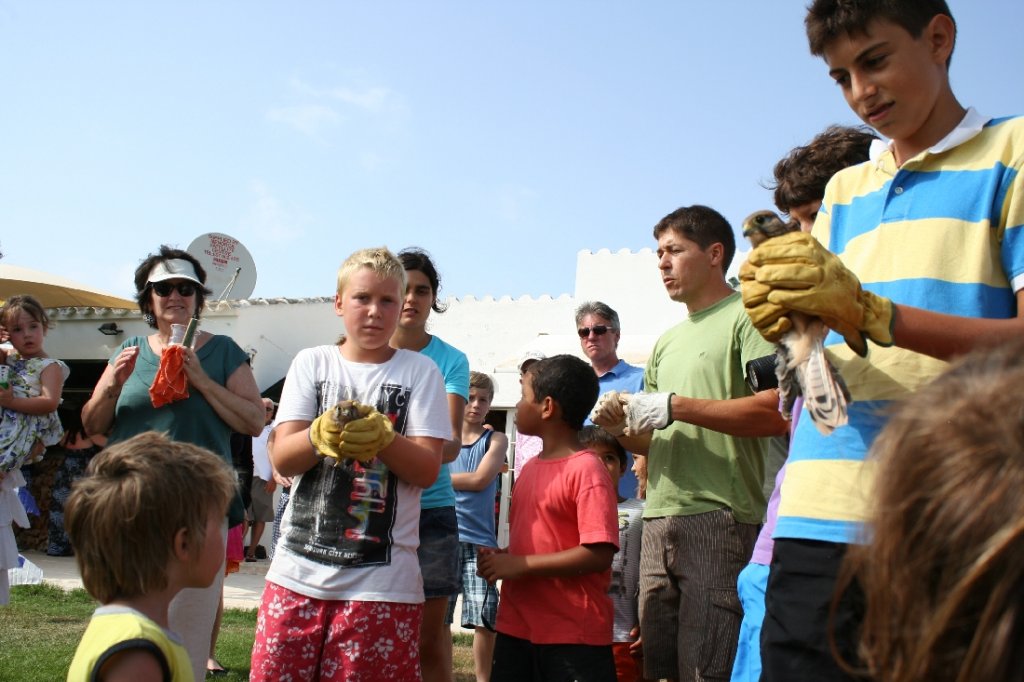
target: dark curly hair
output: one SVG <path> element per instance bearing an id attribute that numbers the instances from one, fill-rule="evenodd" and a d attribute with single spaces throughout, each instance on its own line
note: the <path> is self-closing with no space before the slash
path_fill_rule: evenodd
<path id="1" fill-rule="evenodd" d="M 794 148 L 774 166 L 774 184 L 767 187 L 774 190 L 774 200 L 778 210 L 788 213 L 791 208 L 823 199 L 826 184 L 834 174 L 845 168 L 868 160 L 870 144 L 877 137 L 865 127 L 857 128 L 834 125 L 827 128 L 806 145 Z"/>
<path id="2" fill-rule="evenodd" d="M 151 295 L 148 279 L 151 272 L 158 262 L 176 259 L 185 260 L 192 264 L 199 279 L 204 285 L 207 277 L 205 270 L 193 255 L 184 250 L 174 248 L 162 244 L 158 254 L 150 254 L 137 268 L 134 275 L 134 283 L 137 291 L 136 300 L 144 318 L 151 328 L 157 328 L 156 323 L 152 315 Z M 193 316 L 198 319 L 204 306 L 206 296 L 213 293 L 204 286 L 196 286 L 196 309 Z"/>

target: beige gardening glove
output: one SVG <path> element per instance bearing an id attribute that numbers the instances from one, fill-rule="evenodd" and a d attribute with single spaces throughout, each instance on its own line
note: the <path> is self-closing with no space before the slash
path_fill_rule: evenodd
<path id="1" fill-rule="evenodd" d="M 604 393 L 600 396 L 590 415 L 590 421 L 599 426 L 613 436 L 623 435 L 626 424 L 624 406 L 628 401 L 629 394 L 621 394 L 615 390 Z"/>
<path id="2" fill-rule="evenodd" d="M 672 423 L 671 405 L 672 393 L 641 393 L 632 394 L 625 408 L 626 423 L 624 432 L 626 436 L 632 437 L 642 435 L 666 427 Z"/>
<path id="3" fill-rule="evenodd" d="M 893 342 L 893 304 L 891 300 L 864 290 L 858 278 L 834 255 L 809 234 L 794 232 L 769 239 L 753 250 L 740 270 L 741 290 L 745 307 L 753 324 L 768 341 L 776 342 L 793 326 L 786 313 L 793 311 L 820 318 L 829 327 L 844 337 L 848 346 L 861 356 L 866 355 L 868 338 L 881 346 L 891 346 Z"/>

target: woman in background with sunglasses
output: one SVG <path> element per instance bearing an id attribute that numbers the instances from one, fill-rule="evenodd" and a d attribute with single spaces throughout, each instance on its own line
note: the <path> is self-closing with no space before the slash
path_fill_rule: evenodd
<path id="1" fill-rule="evenodd" d="M 262 432 L 265 410 L 246 353 L 230 337 L 197 331 L 192 344 L 184 349 L 184 369 L 188 382 L 189 397 L 155 408 L 149 394 L 164 350 L 169 344 L 172 323 L 186 325 L 194 318 L 198 319 L 209 291 L 204 287 L 206 273 L 195 257 L 183 250 L 162 246 L 158 254 L 151 254 L 137 268 L 134 279 L 139 307 L 153 334 L 126 339 L 111 358 L 82 413 L 83 423 L 89 435 L 108 435 L 110 445 L 149 430 L 167 433 L 172 439 L 206 447 L 231 464 L 230 438 L 233 431 L 254 436 Z M 196 679 L 205 679 L 211 638 L 223 583 L 223 570 L 210 588 L 182 590 L 172 603 L 169 616 L 171 629 L 182 637 L 188 650 Z M 245 513 L 240 499 L 236 497 L 221 530 L 226 538 L 228 524 L 240 523 Z"/>

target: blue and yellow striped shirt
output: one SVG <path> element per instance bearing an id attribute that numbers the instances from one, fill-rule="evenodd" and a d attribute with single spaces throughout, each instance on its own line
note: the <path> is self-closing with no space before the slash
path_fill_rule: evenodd
<path id="1" fill-rule="evenodd" d="M 1024 285 L 1024 117 L 986 120 L 971 109 L 958 127 L 944 140 L 898 167 L 890 150 L 876 159 L 842 171 L 830 181 L 812 234 L 859 276 L 865 289 L 905 305 L 963 317 L 1006 318 L 1017 316 L 1016 294 Z M 810 419 L 800 419 L 793 438 L 774 537 L 807 539 L 846 543 L 862 541 L 862 526 L 870 501 L 872 468 L 864 462 L 867 451 L 884 422 L 892 401 L 904 398 L 945 369 L 945 362 L 903 349 L 871 346 L 867 359 L 858 357 L 845 346 L 842 337 L 832 332 L 826 340 L 828 350 L 850 388 L 854 402 L 848 423 L 826 438 L 817 432 Z"/>

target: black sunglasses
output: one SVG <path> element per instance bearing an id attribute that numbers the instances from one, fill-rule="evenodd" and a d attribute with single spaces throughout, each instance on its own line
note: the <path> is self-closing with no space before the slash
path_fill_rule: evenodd
<path id="1" fill-rule="evenodd" d="M 614 331 L 614 328 L 606 325 L 596 325 L 592 327 L 583 327 L 578 329 L 578 336 L 582 339 L 587 338 L 592 331 L 595 336 L 601 336 L 610 331 Z"/>
<path id="2" fill-rule="evenodd" d="M 170 295 L 173 290 L 177 289 L 178 293 L 183 297 L 188 297 L 194 295 L 196 291 L 196 285 L 192 282 L 186 281 L 177 283 L 173 283 L 165 281 L 150 283 L 151 287 L 156 294 L 161 297 L 166 297 Z"/>

